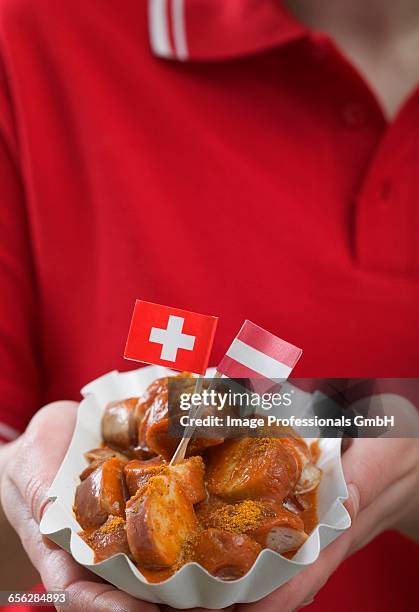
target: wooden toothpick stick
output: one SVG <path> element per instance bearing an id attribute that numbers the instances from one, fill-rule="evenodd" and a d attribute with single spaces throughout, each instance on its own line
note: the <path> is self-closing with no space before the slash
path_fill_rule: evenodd
<path id="1" fill-rule="evenodd" d="M 183 460 L 185 456 L 188 444 L 194 433 L 196 426 L 195 424 L 191 424 L 186 428 L 183 436 L 170 462 L 171 466 L 177 464 Z M 192 418 L 195 420 L 201 416 L 205 407 L 202 401 L 197 407 Z M 201 393 L 203 387 L 204 377 L 198 377 L 195 387 L 194 393 Z M 212 379 L 218 379 L 223 376 L 220 372 L 216 371 Z M 213 380 L 208 387 L 209 392 L 213 386 Z"/>

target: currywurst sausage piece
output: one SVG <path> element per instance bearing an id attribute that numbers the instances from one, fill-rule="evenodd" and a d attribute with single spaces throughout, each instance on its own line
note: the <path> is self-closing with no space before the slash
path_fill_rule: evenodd
<path id="1" fill-rule="evenodd" d="M 320 483 L 322 472 L 312 461 L 311 453 L 309 448 L 303 439 L 296 436 L 286 438 L 278 438 L 284 446 L 295 458 L 299 465 L 300 471 L 300 476 L 295 488 L 295 493 L 300 494 L 307 493 L 315 489 Z"/>
<path id="2" fill-rule="evenodd" d="M 155 453 L 164 457 L 165 460 L 170 461 L 179 443 L 179 440 L 169 435 L 169 420 L 167 417 L 159 421 L 153 423 L 148 427 L 145 438 L 146 440 L 146 448 L 150 449 L 150 451 Z"/>
<path id="3" fill-rule="evenodd" d="M 168 470 L 163 473 L 151 478 L 146 485 L 138 490 L 137 494 L 128 501 L 126 511 L 126 528 L 128 543 L 133 557 L 140 567 L 147 569 L 160 569 L 172 566 L 179 559 L 183 545 L 197 527 L 197 520 L 191 503 L 185 496 L 184 492 L 176 477 Z"/>
<path id="4" fill-rule="evenodd" d="M 307 493 L 317 488 L 320 483 L 322 475 L 322 471 L 316 466 L 309 462 L 304 465 L 302 470 L 300 478 L 295 488 L 295 493 L 300 494 Z"/>
<path id="5" fill-rule="evenodd" d="M 131 398 L 126 400 L 109 403 L 106 407 L 102 419 L 102 435 L 105 442 L 109 445 L 118 449 L 124 450 L 128 450 L 130 446 L 136 446 L 137 432 L 135 410 L 138 402 L 138 398 Z"/>
<path id="6" fill-rule="evenodd" d="M 170 459 L 178 443 L 175 438 L 168 436 L 168 424 L 169 380 L 178 379 L 179 383 L 185 391 L 189 388 L 193 390 L 195 384 L 192 375 L 185 372 L 171 377 L 164 377 L 157 379 L 150 384 L 143 396 L 139 401 L 136 410 L 136 419 L 139 448 L 159 454 L 163 455 L 165 459 Z M 150 431 L 155 426 L 159 425 L 164 420 L 166 425 L 156 428 L 150 435 Z"/>
<path id="7" fill-rule="evenodd" d="M 99 562 L 112 556 L 119 553 L 124 553 L 130 557 L 130 551 L 128 545 L 125 528 L 125 520 L 121 517 L 115 517 L 110 515 L 107 520 L 102 526 L 95 530 L 82 531 L 80 535 L 85 542 L 94 550 L 94 559 L 95 563 Z"/>
<path id="8" fill-rule="evenodd" d="M 207 495 L 206 493 L 204 480 L 205 468 L 203 460 L 201 456 L 193 456 L 169 468 L 178 480 L 182 487 L 186 496 L 192 504 L 196 504 L 206 499 Z"/>
<path id="9" fill-rule="evenodd" d="M 247 500 L 233 504 L 226 504 L 218 500 L 212 503 L 201 505 L 198 509 L 198 516 L 202 524 L 208 528 L 213 528 L 232 533 L 244 533 L 254 539 L 264 548 L 270 548 L 280 553 L 296 550 L 304 543 L 308 536 L 305 532 L 303 520 L 296 514 L 287 510 L 281 505 L 277 505 L 266 502 L 258 502 Z"/>
<path id="10" fill-rule="evenodd" d="M 170 435 L 169 430 L 169 418 L 165 418 L 160 421 L 156 422 L 149 426 L 146 436 L 146 448 L 155 453 L 161 455 L 169 462 L 181 439 Z M 201 452 L 206 449 L 223 443 L 223 438 L 200 438 L 192 439 L 188 446 L 187 455 L 193 455 Z"/>
<path id="11" fill-rule="evenodd" d="M 277 438 L 242 438 L 227 441 L 220 446 L 208 451 L 207 474 L 208 492 L 229 501 L 237 501 L 248 499 L 269 501 L 280 503 L 294 488 L 300 476 L 300 468 L 297 460 Z"/>
<path id="12" fill-rule="evenodd" d="M 89 465 L 81 472 L 80 477 L 81 482 L 86 478 L 94 471 L 106 460 L 110 458 L 114 457 L 120 460 L 125 463 L 128 462 L 128 458 L 122 454 L 115 450 L 106 447 L 92 449 L 84 454 L 84 457 L 89 461 Z"/>
<path id="13" fill-rule="evenodd" d="M 192 560 L 197 562 L 213 575 L 225 580 L 233 580 L 241 577 L 247 573 L 253 565 L 258 555 L 261 550 L 261 546 L 247 535 L 227 532 L 217 529 L 210 528 L 203 531 L 199 534 L 194 544 L 192 555 Z"/>
<path id="14" fill-rule="evenodd" d="M 203 501 L 206 497 L 204 478 L 205 469 L 203 461 L 199 455 L 185 460 L 174 466 L 168 466 L 162 458 L 157 458 L 146 461 L 133 460 L 126 464 L 124 470 L 127 487 L 130 495 L 135 495 L 139 488 L 144 486 L 152 477 L 157 475 L 163 471 L 168 471 L 177 478 L 188 500 L 193 504 Z"/>
<path id="15" fill-rule="evenodd" d="M 138 460 L 132 460 L 127 463 L 124 468 L 124 473 L 127 487 L 130 497 L 136 494 L 139 488 L 143 487 L 152 477 L 157 475 L 161 472 L 163 467 L 167 465 L 164 459 L 160 456 L 146 461 Z"/>
<path id="16" fill-rule="evenodd" d="M 116 458 L 112 458 L 103 462 L 88 476 L 79 484 L 76 490 L 74 506 L 75 517 L 84 530 L 89 529 L 96 528 L 102 525 L 107 519 L 109 515 L 120 516 L 124 514 L 126 494 L 123 472 L 124 462 Z"/>
<path id="17" fill-rule="evenodd" d="M 276 507 L 272 512 L 267 514 L 256 527 L 245 532 L 259 543 L 264 548 L 269 548 L 279 553 L 289 552 L 297 549 L 305 542 L 308 537 L 304 530 L 304 523 L 300 517 L 282 507 Z"/>
<path id="18" fill-rule="evenodd" d="M 128 459 L 121 453 L 114 449 L 105 446 L 103 447 L 95 448 L 88 451 L 83 455 L 89 463 L 103 461 L 110 458 L 115 457 L 123 461 L 128 461 Z"/>
<path id="19" fill-rule="evenodd" d="M 196 380 L 189 374 L 184 372 L 174 376 L 157 379 L 149 386 L 144 395 L 139 401 L 136 408 L 136 421 L 138 433 L 138 448 L 162 456 L 169 462 L 181 439 L 169 434 L 169 400 L 175 413 L 179 401 L 181 392 L 193 392 Z M 217 438 L 198 438 L 191 441 L 188 450 L 188 455 L 193 455 L 210 446 L 219 444 L 224 440 Z M 177 385 L 169 390 L 170 381 L 176 381 Z"/>

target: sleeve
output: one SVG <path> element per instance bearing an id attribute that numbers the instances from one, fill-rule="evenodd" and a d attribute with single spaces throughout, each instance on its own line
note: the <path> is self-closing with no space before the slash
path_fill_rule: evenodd
<path id="1" fill-rule="evenodd" d="M 6 442 L 15 438 L 24 430 L 29 420 L 40 405 L 40 362 L 37 344 L 37 306 L 35 279 L 24 193 L 19 167 L 19 157 L 14 128 L 13 115 L 4 74 L 0 69 L 0 442 Z"/>

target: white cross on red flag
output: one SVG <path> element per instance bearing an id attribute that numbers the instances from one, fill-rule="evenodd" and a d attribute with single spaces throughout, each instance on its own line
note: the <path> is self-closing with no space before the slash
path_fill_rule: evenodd
<path id="1" fill-rule="evenodd" d="M 282 379 L 287 379 L 292 370 L 301 356 L 302 350 L 265 330 L 250 321 L 246 320 L 217 368 L 219 372 L 230 378 L 266 378 L 271 380 Z"/>
<path id="2" fill-rule="evenodd" d="M 140 300 L 136 300 L 124 354 L 125 358 L 137 361 L 165 366 L 177 370 L 184 370 L 200 374 L 205 374 L 207 368 L 216 328 L 218 321 L 218 317 L 193 312 Z"/>

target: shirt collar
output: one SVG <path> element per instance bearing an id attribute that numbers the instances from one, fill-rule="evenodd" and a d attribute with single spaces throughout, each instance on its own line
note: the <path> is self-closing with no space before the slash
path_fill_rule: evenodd
<path id="1" fill-rule="evenodd" d="M 150 42 L 154 54 L 164 58 L 183 61 L 192 60 L 221 60 L 250 54 L 281 45 L 303 36 L 307 33 L 307 29 L 285 10 L 280 0 L 149 0 L 148 11 Z"/>

